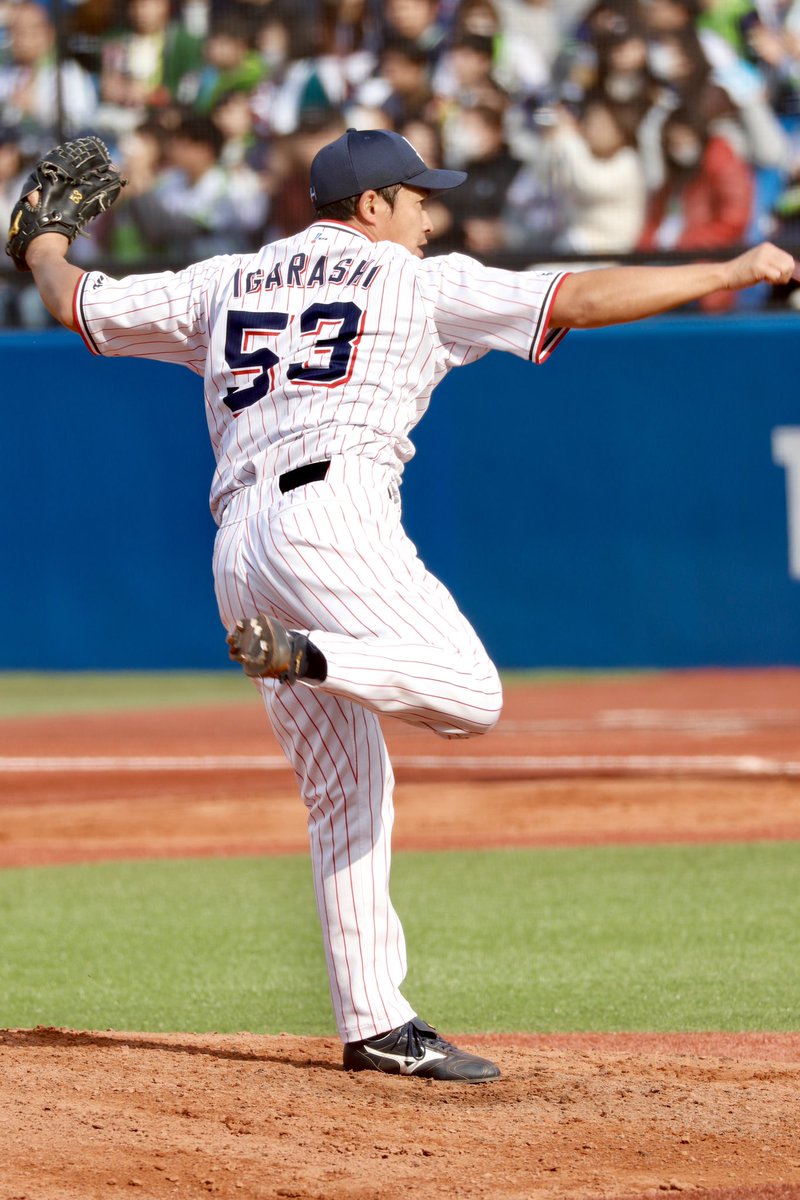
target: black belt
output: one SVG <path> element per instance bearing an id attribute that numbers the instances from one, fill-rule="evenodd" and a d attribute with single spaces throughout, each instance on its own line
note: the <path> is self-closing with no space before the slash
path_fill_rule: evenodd
<path id="1" fill-rule="evenodd" d="M 280 491 L 284 493 L 312 482 L 322 481 L 326 478 L 330 465 L 330 460 L 325 460 L 306 464 L 281 474 L 278 479 Z"/>

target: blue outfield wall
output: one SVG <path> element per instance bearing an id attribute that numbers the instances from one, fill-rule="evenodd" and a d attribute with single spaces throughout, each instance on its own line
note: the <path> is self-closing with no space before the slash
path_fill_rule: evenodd
<path id="1" fill-rule="evenodd" d="M 407 527 L 428 566 L 447 583 L 501 667 L 608 667 L 781 664 L 800 663 L 800 577 L 800 523 L 800 400 L 797 385 L 800 318 L 786 317 L 668 318 L 613 330 L 571 333 L 547 364 L 537 368 L 497 353 L 450 375 L 435 393 L 428 413 L 413 435 L 419 453 L 406 470 L 403 491 Z M 93 359 L 76 336 L 59 331 L 32 335 L 0 334 L 5 392 L 2 626 L 0 666 L 5 669 L 226 668 L 225 639 L 216 614 L 210 565 L 214 528 L 206 503 L 212 463 L 199 380 L 184 369 L 152 363 Z"/>

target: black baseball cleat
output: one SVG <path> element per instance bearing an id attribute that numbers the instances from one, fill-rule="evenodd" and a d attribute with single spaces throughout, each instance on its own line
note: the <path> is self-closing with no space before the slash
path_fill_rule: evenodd
<path id="1" fill-rule="evenodd" d="M 240 663 L 246 675 L 253 677 L 277 678 L 285 682 L 306 678 L 324 681 L 328 672 L 324 657 L 305 634 L 288 630 L 277 620 L 264 614 L 238 621 L 226 638 L 231 658 Z"/>
<path id="2" fill-rule="evenodd" d="M 343 1067 L 348 1071 L 368 1070 L 444 1081 L 478 1083 L 500 1078 L 500 1069 L 493 1062 L 462 1050 L 442 1039 L 434 1029 L 416 1016 L 411 1021 L 380 1036 L 344 1044 Z"/>

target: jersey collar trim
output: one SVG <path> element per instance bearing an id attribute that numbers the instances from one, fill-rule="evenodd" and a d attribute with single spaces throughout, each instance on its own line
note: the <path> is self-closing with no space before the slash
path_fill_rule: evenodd
<path id="1" fill-rule="evenodd" d="M 341 230 L 345 230 L 355 236 L 361 237 L 370 244 L 374 244 L 374 240 L 369 237 L 366 233 L 345 222 L 329 219 L 326 219 L 313 222 L 310 228 L 315 228 L 321 226 L 335 228 Z"/>

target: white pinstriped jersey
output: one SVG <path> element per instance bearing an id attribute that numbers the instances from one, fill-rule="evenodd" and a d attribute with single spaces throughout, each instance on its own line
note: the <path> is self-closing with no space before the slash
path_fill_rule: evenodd
<path id="1" fill-rule="evenodd" d="M 218 521 L 230 497 L 240 489 L 303 464 L 341 454 L 358 454 L 400 472 L 414 450 L 407 436 L 426 410 L 433 388 L 450 368 L 470 362 L 496 348 L 541 363 L 567 331 L 548 328 L 549 311 L 563 273 L 512 272 L 488 268 L 459 253 L 421 260 L 394 242 L 377 242 L 342 222 L 319 221 L 295 236 L 267 245 L 251 256 L 218 256 L 175 273 L 135 276 L 116 281 L 94 271 L 83 276 L 76 291 L 75 308 L 79 329 L 93 354 L 150 358 L 179 363 L 204 376 L 208 423 L 217 463 L 210 504 Z"/>

